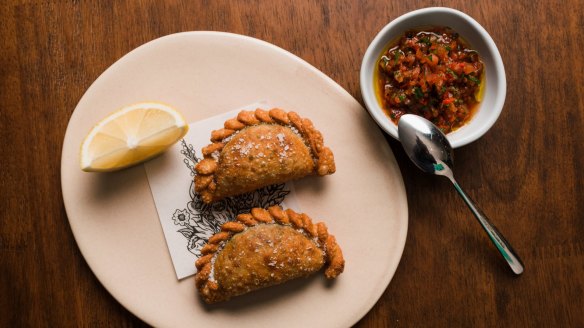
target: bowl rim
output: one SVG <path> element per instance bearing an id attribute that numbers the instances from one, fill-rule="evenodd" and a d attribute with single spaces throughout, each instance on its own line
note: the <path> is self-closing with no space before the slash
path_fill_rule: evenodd
<path id="1" fill-rule="evenodd" d="M 494 94 L 492 103 L 489 107 L 489 114 L 481 116 L 481 123 L 472 125 L 472 130 L 468 128 L 479 113 L 477 112 L 470 122 L 454 132 L 448 133 L 447 137 L 453 148 L 461 147 L 476 140 L 486 133 L 494 124 L 502 111 L 506 96 L 506 79 L 504 65 L 498 49 L 494 41 L 487 31 L 472 17 L 456 9 L 445 7 L 428 7 L 405 13 L 386 24 L 377 34 L 370 43 L 363 57 L 360 72 L 360 87 L 365 107 L 376 122 L 383 130 L 394 138 L 399 140 L 397 126 L 386 115 L 377 100 L 373 87 L 373 72 L 375 68 L 375 64 L 382 48 L 386 47 L 391 40 L 386 40 L 393 34 L 399 35 L 400 31 L 392 33 L 395 28 L 399 28 L 410 20 L 431 14 L 440 14 L 458 19 L 469 26 L 480 39 L 488 51 L 492 64 L 493 81 L 487 81 L 487 86 L 494 88 L 488 91 Z M 425 26 L 423 24 L 414 24 L 405 29 Z"/>

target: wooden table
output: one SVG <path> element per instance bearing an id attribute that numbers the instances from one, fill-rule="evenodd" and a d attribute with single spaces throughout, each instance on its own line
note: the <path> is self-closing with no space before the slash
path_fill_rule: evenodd
<path id="1" fill-rule="evenodd" d="M 358 77 L 361 59 L 371 39 L 387 23 L 405 12 L 433 5 L 444 5 L 467 12 L 487 29 L 499 47 L 507 73 L 508 86 L 506 104 L 498 121 L 483 138 L 456 151 L 456 170 L 459 181 L 509 239 L 525 262 L 526 272 L 518 278 L 512 275 L 447 180 L 422 174 L 409 161 L 396 141 L 388 140 L 400 166 L 407 191 L 410 215 L 408 237 L 403 256 L 394 278 L 380 300 L 356 326 L 360 327 L 419 326 L 546 326 L 551 327 L 584 326 L 584 144 L 580 131 L 584 131 L 584 65 L 582 61 L 584 9 L 582 0 L 550 1 L 255 1 L 8 1 L 0 3 L 0 144 L 3 155 L 0 161 L 0 326 L 79 326 L 88 327 L 145 325 L 112 298 L 89 269 L 77 247 L 64 210 L 60 185 L 60 154 L 67 123 L 79 99 L 98 75 L 127 52 L 146 42 L 171 33 L 194 30 L 228 31 L 266 40 L 301 57 L 331 77 L 362 103 Z"/>

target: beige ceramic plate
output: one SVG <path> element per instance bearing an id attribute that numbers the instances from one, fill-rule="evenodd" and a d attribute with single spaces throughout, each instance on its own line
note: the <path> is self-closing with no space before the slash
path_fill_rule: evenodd
<path id="1" fill-rule="evenodd" d="M 126 55 L 104 72 L 86 92 L 73 113 L 64 140 L 61 171 L 64 201 L 72 230 L 85 259 L 100 281 L 117 300 L 137 316 L 153 326 L 246 327 L 286 326 L 295 327 L 331 327 L 350 326 L 367 313 L 385 290 L 398 265 L 405 244 L 407 229 L 407 202 L 401 175 L 393 155 L 377 126 L 356 100 L 324 74 L 297 57 L 271 44 L 244 36 L 213 32 L 191 32 L 167 36 L 145 44 Z M 333 149 L 337 163 L 337 173 L 324 179 L 308 178 L 295 183 L 301 209 L 316 219 L 325 221 L 343 249 L 346 259 L 346 271 L 332 284 L 327 283 L 322 275 L 296 281 L 238 298 L 219 306 L 205 307 L 196 295 L 193 277 L 177 282 L 143 166 L 108 174 L 81 172 L 78 161 L 80 143 L 93 125 L 112 111 L 125 105 L 148 100 L 162 101 L 180 109 L 189 123 L 262 100 L 311 118 L 324 135 L 326 143 Z"/>

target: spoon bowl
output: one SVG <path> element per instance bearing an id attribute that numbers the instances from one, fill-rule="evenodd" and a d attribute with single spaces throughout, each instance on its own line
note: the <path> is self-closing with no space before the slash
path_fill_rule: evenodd
<path id="1" fill-rule="evenodd" d="M 524 270 L 524 265 L 519 257 L 501 233 L 497 230 L 495 226 L 489 222 L 488 218 L 468 196 L 463 190 L 454 178 L 452 169 L 454 161 L 452 147 L 442 131 L 429 121 L 419 116 L 407 114 L 401 117 L 398 124 L 398 131 L 399 139 L 407 155 L 415 164 L 418 168 L 427 173 L 444 176 L 448 177 L 457 191 L 474 215 L 515 274 L 520 275 Z"/>
<path id="2" fill-rule="evenodd" d="M 398 128 L 399 138 L 405 151 L 410 159 L 415 163 L 418 168 L 427 173 L 443 175 L 445 169 L 453 166 L 453 151 L 449 141 L 443 133 L 435 126 L 424 119 L 418 116 L 410 114 L 406 114 L 401 117 L 399 121 Z"/>

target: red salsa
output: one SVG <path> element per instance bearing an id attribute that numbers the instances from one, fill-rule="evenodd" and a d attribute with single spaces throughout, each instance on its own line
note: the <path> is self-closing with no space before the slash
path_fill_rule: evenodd
<path id="1" fill-rule="evenodd" d="M 484 66 L 477 52 L 468 48 L 455 31 L 446 27 L 437 27 L 428 29 L 407 31 L 396 43 L 391 44 L 389 49 L 382 54 L 379 61 L 377 78 L 378 95 L 386 113 L 396 124 L 403 114 L 414 114 L 422 116 L 431 121 L 446 133 L 454 131 L 469 121 L 480 99 L 481 84 L 483 79 Z"/>

